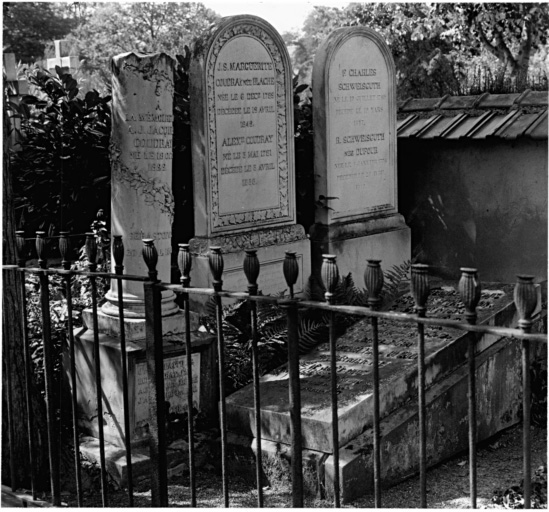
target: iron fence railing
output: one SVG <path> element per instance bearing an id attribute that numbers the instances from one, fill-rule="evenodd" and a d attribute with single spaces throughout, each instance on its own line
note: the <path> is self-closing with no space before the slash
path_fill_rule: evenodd
<path id="1" fill-rule="evenodd" d="M 78 505 L 83 506 L 77 419 L 77 387 L 72 316 L 71 277 L 79 275 L 88 279 L 91 287 L 94 339 L 95 381 L 98 418 L 102 418 L 102 396 L 97 312 L 98 304 L 96 280 L 101 277 L 117 281 L 119 291 L 123 280 L 143 282 L 146 318 L 146 363 L 150 386 L 149 446 L 151 462 L 151 498 L 153 506 L 168 506 L 168 475 L 166 421 L 164 383 L 161 302 L 161 290 L 170 290 L 181 295 L 184 312 L 187 379 L 187 411 L 193 410 L 191 330 L 189 300 L 192 295 L 213 296 L 216 308 L 219 403 L 219 425 L 221 433 L 222 485 L 224 506 L 230 506 L 228 470 L 224 345 L 222 318 L 223 299 L 248 300 L 252 335 L 251 360 L 253 372 L 253 397 L 255 414 L 257 507 L 262 507 L 264 503 L 261 479 L 262 464 L 257 309 L 258 303 L 276 303 L 286 311 L 289 384 L 289 406 L 291 429 L 291 474 L 293 507 L 302 507 L 304 503 L 299 362 L 298 308 L 312 308 L 328 312 L 331 381 L 333 458 L 334 462 L 334 507 L 340 507 L 338 408 L 336 358 L 337 346 L 334 326 L 336 313 L 370 318 L 372 334 L 373 368 L 373 434 L 374 498 L 376 507 L 382 507 L 381 482 L 379 359 L 379 319 L 410 324 L 417 329 L 418 372 L 419 462 L 421 507 L 427 507 L 427 483 L 425 373 L 425 326 L 438 326 L 462 330 L 474 334 L 491 334 L 520 341 L 522 345 L 524 507 L 529 509 L 531 502 L 530 378 L 530 342 L 547 342 L 547 334 L 531 333 L 537 296 L 532 276 L 519 276 L 513 297 L 520 317 L 518 329 L 476 324 L 476 309 L 481 292 L 476 269 L 463 268 L 458 290 L 466 310 L 466 322 L 427 317 L 426 304 L 429 294 L 428 265 L 414 264 L 411 270 L 411 292 L 414 298 L 416 314 L 378 311 L 383 283 L 383 274 L 378 260 L 369 260 L 365 273 L 365 282 L 368 293 L 368 307 L 337 305 L 332 302 L 339 275 L 335 255 L 324 255 L 321 275 L 326 290 L 324 302 L 297 299 L 293 293 L 299 270 L 295 253 L 287 251 L 283 266 L 283 274 L 289 290 L 289 298 L 258 295 L 259 263 L 255 249 L 246 250 L 243 267 L 248 283 L 248 292 L 223 291 L 223 256 L 220 247 L 211 247 L 208 256 L 213 288 L 195 288 L 190 286 L 191 256 L 188 244 L 179 244 L 178 263 L 181 274 L 181 285 L 168 284 L 158 281 L 156 266 L 158 258 L 153 239 L 144 240 L 143 257 L 148 269 L 148 277 L 123 275 L 124 247 L 120 235 L 113 238 L 114 273 L 98 272 L 96 266 L 97 244 L 93 234 L 86 234 L 87 271 L 71 269 L 69 239 L 66 232 L 58 236 L 63 268 L 48 268 L 45 253 L 45 233 L 38 232 L 36 238 L 37 268 L 25 268 L 23 232 L 17 232 L 17 245 L 20 256 L 16 265 L 3 265 L 3 272 L 31 273 L 39 276 L 43 332 L 45 391 L 50 468 L 51 502 L 55 507 L 61 504 L 59 477 L 59 450 L 54 425 L 52 394 L 52 349 L 48 284 L 50 275 L 63 277 L 68 311 L 67 332 L 69 355 L 75 472 Z M 471 507 L 477 506 L 475 349 L 477 336 L 471 335 L 468 344 L 469 473 Z M 129 417 L 127 363 L 123 295 L 118 293 L 123 381 L 124 433 L 127 463 L 128 505 L 133 507 L 134 499 Z M 193 414 L 188 414 L 190 507 L 196 507 L 197 499 Z M 25 279 L 19 278 L 23 299 L 21 306 L 27 394 L 32 380 L 25 308 Z M 98 420 L 100 456 L 102 504 L 108 507 L 107 472 L 102 422 Z M 28 396 L 25 405 L 29 433 L 35 427 L 32 408 Z M 36 449 L 29 434 L 30 467 L 34 468 Z M 31 471 L 32 498 L 36 499 L 36 475 Z M 14 406 L 7 389 L 8 419 Z M 16 453 L 10 459 L 12 466 L 16 463 Z M 12 489 L 17 489 L 17 482 L 12 478 Z M 4 317 L 4 322 L 20 320 Z"/>

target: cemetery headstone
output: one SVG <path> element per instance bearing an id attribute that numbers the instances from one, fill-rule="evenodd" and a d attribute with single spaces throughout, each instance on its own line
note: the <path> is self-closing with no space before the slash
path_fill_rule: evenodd
<path id="1" fill-rule="evenodd" d="M 112 59 L 111 203 L 111 236 L 121 235 L 124 246 L 124 274 L 146 276 L 148 271 L 142 255 L 143 239 L 153 239 L 159 256 L 156 266 L 158 280 L 170 283 L 172 226 L 174 209 L 172 187 L 174 60 L 166 54 L 143 55 L 134 53 L 125 53 Z M 143 282 L 124 280 L 120 291 L 114 279 L 97 319 L 104 401 L 103 407 L 105 439 L 123 447 L 124 434 L 121 353 L 121 319 L 119 313 L 119 292 L 123 299 L 123 323 L 128 356 L 129 414 L 132 441 L 146 437 L 149 414 L 149 385 L 145 360 L 146 336 L 145 303 Z M 174 302 L 175 294 L 171 291 L 162 291 L 161 308 L 164 353 L 166 401 L 170 403 L 170 412 L 181 413 L 186 407 L 186 370 L 182 336 L 185 329 L 184 314 Z M 82 425 L 93 434 L 97 434 L 97 412 L 94 379 L 95 371 L 93 318 L 91 309 L 83 312 L 85 328 L 76 334 L 76 367 L 80 383 L 78 395 Z M 193 331 L 191 340 L 193 363 L 193 396 L 200 410 L 213 414 L 215 382 L 213 359 L 212 338 Z M 191 315 L 191 329 L 196 330 L 195 315 Z M 113 273 L 116 265 L 113 253 L 111 260 Z"/>
<path id="2" fill-rule="evenodd" d="M 70 43 L 66 40 L 54 40 L 55 56 L 41 61 L 41 66 L 53 74 L 56 74 L 55 68 L 56 66 L 60 67 L 63 71 L 74 75 L 78 71 L 79 63 L 78 56 L 70 55 Z"/>
<path id="3" fill-rule="evenodd" d="M 339 268 L 356 276 L 361 276 L 366 259 L 380 259 L 385 270 L 409 260 L 411 256 L 410 232 L 398 210 L 397 183 L 396 94 L 394 63 L 388 47 L 377 33 L 365 27 L 340 28 L 331 34 L 317 51 L 313 71 L 313 110 L 315 157 L 315 198 L 324 198 L 325 208 L 316 209 L 316 222 L 311 231 L 313 258 L 313 272 L 319 272 L 323 252 L 337 255 Z"/>
<path id="4" fill-rule="evenodd" d="M 241 269 L 246 249 L 256 249 L 261 265 L 259 288 L 265 293 L 275 293 L 285 288 L 281 270 L 285 251 L 295 251 L 300 267 L 300 279 L 295 289 L 300 292 L 310 272 L 309 242 L 302 226 L 296 224 L 292 88 L 291 68 L 286 48 L 280 36 L 272 26 L 260 18 L 246 15 L 227 18 L 195 44 L 190 70 L 192 147 L 195 214 L 195 236 L 189 243 L 194 257 L 191 281 L 194 286 L 211 286 L 211 280 L 207 257 L 209 246 L 220 246 L 225 257 L 224 289 L 245 291 L 247 283 Z"/>

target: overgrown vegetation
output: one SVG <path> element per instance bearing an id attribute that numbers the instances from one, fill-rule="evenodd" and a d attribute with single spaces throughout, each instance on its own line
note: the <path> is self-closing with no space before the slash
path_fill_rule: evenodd
<path id="1" fill-rule="evenodd" d="M 16 218 L 18 224 L 33 233 L 37 230 L 44 230 L 50 235 L 57 231 L 68 230 L 78 233 L 87 230 L 89 218 L 93 217 L 99 206 L 108 211 L 110 204 L 110 169 L 108 152 L 111 126 L 110 96 L 102 96 L 96 91 L 91 91 L 81 98 L 76 80 L 69 74 L 56 67 L 58 77 L 38 68 L 34 68 L 27 73 L 27 79 L 36 92 L 22 97 L 19 105 L 10 102 L 12 117 L 21 120 L 20 143 L 12 153 L 12 169 L 14 173 Z"/>

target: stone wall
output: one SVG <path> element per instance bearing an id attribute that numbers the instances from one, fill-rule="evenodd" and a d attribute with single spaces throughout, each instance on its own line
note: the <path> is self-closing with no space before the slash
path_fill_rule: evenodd
<path id="1" fill-rule="evenodd" d="M 477 140 L 398 139 L 399 208 L 412 230 L 412 251 L 418 261 L 433 265 L 435 273 L 448 277 L 457 277 L 460 265 L 477 267 L 482 281 L 514 282 L 517 273 L 529 273 L 536 276 L 536 281 L 547 280 L 547 174 L 548 164 L 547 140 L 532 140 L 525 137 L 507 141 L 500 138 Z"/>

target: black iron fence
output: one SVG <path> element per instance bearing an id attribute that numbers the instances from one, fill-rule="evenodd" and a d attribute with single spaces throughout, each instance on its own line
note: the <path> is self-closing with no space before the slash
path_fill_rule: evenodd
<path id="1" fill-rule="evenodd" d="M 50 469 L 51 503 L 55 506 L 61 505 L 58 440 L 53 426 L 55 413 L 52 398 L 52 348 L 48 283 L 51 275 L 63 277 L 68 311 L 67 319 L 74 451 L 74 464 L 78 505 L 83 506 L 78 433 L 74 330 L 72 320 L 71 278 L 82 275 L 90 283 L 94 336 L 95 386 L 98 418 L 102 417 L 101 371 L 98 329 L 98 301 L 97 278 L 116 280 L 121 291 L 123 280 L 143 282 L 146 317 L 146 364 L 150 385 L 149 392 L 149 444 L 151 463 L 151 497 L 153 506 L 168 506 L 168 478 L 166 422 L 161 305 L 161 291 L 170 290 L 181 296 L 184 310 L 187 381 L 187 411 L 193 410 L 191 330 L 189 299 L 192 295 L 213 296 L 216 307 L 219 402 L 219 426 L 221 433 L 222 483 L 224 506 L 230 506 L 228 470 L 224 342 L 222 314 L 223 299 L 239 299 L 248 301 L 252 334 L 251 356 L 256 432 L 261 433 L 260 383 L 258 348 L 257 305 L 261 303 L 276 303 L 286 311 L 291 435 L 291 475 L 293 507 L 302 507 L 304 502 L 299 364 L 298 309 L 311 308 L 328 311 L 331 381 L 332 433 L 334 472 L 334 507 L 340 507 L 338 403 L 336 360 L 337 344 L 334 325 L 336 313 L 367 317 L 371 322 L 373 363 L 373 454 L 375 507 L 382 507 L 380 440 L 379 338 L 378 319 L 408 324 L 417 330 L 419 457 L 421 507 L 427 507 L 427 482 L 425 372 L 425 326 L 437 326 L 481 334 L 490 334 L 514 339 L 522 345 L 524 506 L 529 509 L 531 502 L 530 376 L 529 366 L 531 342 L 547 342 L 547 334 L 530 333 L 538 297 L 532 276 L 519 276 L 514 293 L 515 304 L 520 317 L 518 329 L 476 324 L 476 310 L 481 290 L 475 269 L 463 268 L 458 290 L 466 310 L 466 322 L 427 317 L 426 303 L 429 295 L 428 265 L 416 264 L 411 267 L 411 290 L 415 303 L 415 314 L 378 311 L 383 284 L 383 274 L 378 260 L 369 260 L 365 273 L 365 283 L 368 294 L 368 307 L 337 305 L 333 301 L 339 274 L 335 256 L 325 254 L 321 272 L 326 291 L 325 302 L 303 300 L 293 295 L 299 269 L 295 253 L 287 251 L 282 270 L 289 292 L 289 298 L 258 295 L 259 262 L 255 250 L 247 250 L 242 267 L 248 281 L 248 292 L 223 291 L 223 256 L 220 247 L 211 247 L 208 256 L 214 288 L 193 288 L 190 282 L 192 260 L 188 244 L 179 244 L 178 264 L 181 274 L 181 285 L 166 284 L 158 281 L 156 268 L 158 257 L 153 240 L 144 240 L 143 257 L 148 269 L 148 277 L 123 275 L 124 249 L 120 235 L 113 238 L 114 273 L 98 272 L 96 266 L 97 243 L 93 233 L 86 237 L 87 271 L 71 269 L 68 233 L 62 233 L 58 239 L 63 268 L 48 268 L 45 252 L 45 233 L 38 232 L 35 240 L 38 268 L 28 268 L 21 256 L 16 265 L 3 265 L 3 272 L 16 272 L 24 301 L 25 294 L 24 274 L 36 274 L 39 278 L 43 330 L 44 372 Z M 476 507 L 477 495 L 476 453 L 477 436 L 475 367 L 476 335 L 469 338 L 468 353 L 469 466 L 471 507 Z M 119 292 L 120 337 L 123 379 L 125 448 L 127 461 L 128 505 L 132 507 L 134 498 L 129 417 L 126 343 L 123 295 Z M 194 428 L 192 414 L 188 414 L 190 507 L 198 503 L 195 464 Z M 109 506 L 103 424 L 98 420 L 102 503 Z M 28 394 L 32 380 L 25 305 L 23 301 L 21 319 L 3 318 L 4 322 L 22 322 L 24 337 L 25 375 Z M 256 460 L 257 506 L 263 507 L 261 435 L 257 435 Z M 35 428 L 32 407 L 27 395 L 26 407 L 28 432 Z M 36 449 L 29 434 L 30 467 L 34 468 Z M 7 394 L 7 416 L 11 419 L 14 405 L 8 385 Z M 22 256 L 25 243 L 22 232 L 17 232 L 17 248 Z M 33 470 L 30 475 L 33 498 L 36 498 L 36 475 Z M 10 464 L 16 464 L 17 454 L 11 453 Z M 11 484 L 15 492 L 18 482 L 12 477 Z"/>

